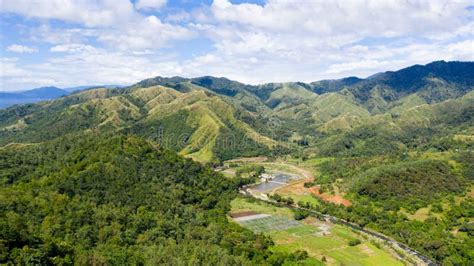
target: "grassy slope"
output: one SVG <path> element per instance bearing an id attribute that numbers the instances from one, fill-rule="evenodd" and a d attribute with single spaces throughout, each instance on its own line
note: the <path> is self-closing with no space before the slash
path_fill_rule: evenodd
<path id="1" fill-rule="evenodd" d="M 10 110 L 5 110 L 1 115 L 5 116 L 1 124 L 2 143 L 6 144 L 12 141 L 40 141 L 60 136 L 64 134 L 84 129 L 115 130 L 122 130 L 140 124 L 143 129 L 137 133 L 149 135 L 146 129 L 165 125 L 162 121 L 174 116 L 179 112 L 186 112 L 188 118 L 184 121 L 176 121 L 176 123 L 186 123 L 188 128 L 192 128 L 192 132 L 187 141 L 186 146 L 181 148 L 181 154 L 202 162 L 217 161 L 216 150 L 222 147 L 216 147 L 217 140 L 224 129 L 240 138 L 245 136 L 253 141 L 269 148 L 276 144 L 273 140 L 260 134 L 251 126 L 235 117 L 236 107 L 215 94 L 196 86 L 192 87 L 186 92 L 182 92 L 161 86 L 154 86 L 146 88 L 136 88 L 126 91 L 98 89 L 86 91 L 53 101 L 27 107 L 25 111 L 20 112 L 14 108 Z M 181 134 L 187 132 L 172 132 L 166 131 L 175 138 L 187 138 Z M 179 128 L 171 124 L 171 128 Z M 73 127 L 67 126 L 74 123 Z M 169 121 L 168 126 L 173 122 Z"/>
<path id="2" fill-rule="evenodd" d="M 269 105 L 276 110 L 280 110 L 286 108 L 295 104 L 295 103 L 306 102 L 311 100 L 317 97 L 317 94 L 314 93 L 296 84 L 283 83 L 275 90 L 270 94 L 268 99 L 266 100 L 266 104 Z"/>

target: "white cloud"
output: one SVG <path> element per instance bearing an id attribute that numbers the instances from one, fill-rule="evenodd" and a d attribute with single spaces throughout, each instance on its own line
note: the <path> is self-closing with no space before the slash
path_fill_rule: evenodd
<path id="1" fill-rule="evenodd" d="M 384 67 L 392 67 L 395 63 L 399 63 L 401 62 L 370 60 L 364 60 L 360 61 L 351 61 L 343 63 L 331 64 L 326 72 L 325 70 L 325 74 L 334 74 L 347 73 L 351 71 L 357 70 L 359 72 L 368 70 L 373 72 Z"/>
<path id="2" fill-rule="evenodd" d="M 75 53 L 85 51 L 94 51 L 95 49 L 93 46 L 81 44 L 65 44 L 61 45 L 57 45 L 50 48 L 50 51 L 53 52 L 62 52 Z"/>
<path id="3" fill-rule="evenodd" d="M 22 76 L 28 73 L 28 72 L 20 68 L 17 64 L 18 59 L 16 58 L 0 58 L 0 76 L 3 77 L 15 77 Z"/>
<path id="4" fill-rule="evenodd" d="M 248 49 L 277 51 L 288 50 L 299 50 L 305 48 L 302 52 L 306 53 L 307 49 L 323 50 L 327 48 L 337 48 L 360 40 L 366 37 L 401 37 L 405 36 L 428 37 L 439 34 L 451 33 L 453 29 L 462 28 L 468 20 L 468 12 L 465 8 L 466 3 L 435 1 L 400 1 L 396 0 L 378 1 L 309 1 L 305 2 L 293 1 L 270 1 L 263 6 L 252 4 L 232 4 L 226 0 L 215 0 L 210 9 L 214 22 L 215 27 L 208 31 L 209 36 L 215 40 L 217 45 L 228 52 L 248 51 Z"/>
<path id="5" fill-rule="evenodd" d="M 41 63 L 19 64 L 19 60 L 15 58 L 0 59 L 0 90 L 19 90 L 37 87 L 47 85 L 52 85 L 60 87 L 67 87 L 80 85 L 101 84 L 121 84 L 125 85 L 134 83 L 146 78 L 162 75 L 171 76 L 181 72 L 181 67 L 172 57 L 156 55 L 152 57 L 146 56 L 137 56 L 120 52 L 112 52 L 102 49 L 97 48 L 91 49 L 78 49 L 73 52 L 69 52 L 71 47 L 57 47 L 57 49 L 66 52 L 54 54 L 55 56 L 48 59 Z"/>
<path id="6" fill-rule="evenodd" d="M 413 64 L 424 63 L 435 60 L 472 60 L 472 44 L 473 34 L 472 11 L 466 10 L 467 2 L 459 1 L 451 2 L 441 1 L 400 1 L 396 0 L 378 1 L 288 1 L 269 0 L 265 5 L 249 4 L 233 4 L 226 0 L 215 0 L 208 10 L 202 10 L 190 26 L 213 40 L 216 49 L 206 55 L 221 59 L 217 66 L 202 63 L 203 56 L 189 61 L 194 68 L 209 74 L 224 72 L 231 77 L 243 77 L 242 81 L 254 83 L 258 82 L 300 80 L 309 81 L 326 78 L 335 78 L 351 75 L 365 76 L 384 70 L 393 70 Z M 459 43 L 458 38 L 470 39 L 471 41 Z M 254 60 L 243 60 L 247 57 L 259 60 L 257 65 Z"/>
<path id="7" fill-rule="evenodd" d="M 165 46 L 172 41 L 181 40 L 187 40 L 192 38 L 196 35 L 185 27 L 163 23 L 157 16 L 148 16 L 141 20 L 132 22 L 118 29 L 106 30 L 100 32 L 97 36 L 97 40 L 124 51 L 130 49 L 157 49 Z"/>
<path id="8" fill-rule="evenodd" d="M 22 53 L 27 53 L 27 54 L 31 53 L 35 53 L 38 52 L 38 49 L 33 47 L 26 46 L 22 45 L 15 44 L 8 46 L 6 50 L 10 52 L 19 53 L 24 54 Z"/>
<path id="9" fill-rule="evenodd" d="M 56 19 L 71 22 L 80 23 L 90 27 L 97 26 L 112 26 L 122 21 L 126 21 L 135 16 L 133 5 L 127 0 L 111 0 L 91 1 L 71 0 L 67 1 L 63 0 L 32 1 L 28 0 L 0 0 L 0 6 L 2 6 L 2 12 L 9 12 L 19 14 L 27 17 L 47 19 Z"/>
<path id="10" fill-rule="evenodd" d="M 400 1 L 396 0 L 376 1 L 367 1 L 355 0 L 351 1 L 339 0 L 325 2 L 321 1 L 269 1 L 263 6 L 252 4 L 232 4 L 226 0 L 215 0 L 211 7 L 211 12 L 218 21 L 234 23 L 241 26 L 246 26 L 256 30 L 264 29 L 268 32 L 291 33 L 305 32 L 320 36 L 348 34 L 358 36 L 370 34 L 386 36 L 393 36 L 410 33 L 419 33 L 426 34 L 430 32 L 449 31 L 455 26 L 463 25 L 462 18 L 467 15 L 466 2 L 426 1 Z"/>
<path id="11" fill-rule="evenodd" d="M 43 78 L 36 75 L 32 72 L 18 65 L 18 58 L 0 58 L 0 91 L 12 91 L 22 89 L 31 88 L 36 86 L 40 86 L 54 84 L 55 80 L 48 78 Z"/>
<path id="12" fill-rule="evenodd" d="M 144 49 L 146 50 L 134 51 L 132 51 L 132 54 L 135 55 L 149 55 L 154 54 L 154 52 L 148 49 Z"/>
<path id="13" fill-rule="evenodd" d="M 185 22 L 191 20 L 191 14 L 187 13 L 189 12 L 182 11 L 181 11 L 167 15 L 165 20 L 167 21 L 178 22 Z"/>
<path id="14" fill-rule="evenodd" d="M 21 0 L 16 1 L 0 0 L 1 12 L 7 12 L 19 14 L 28 17 L 50 20 L 55 19 L 76 23 L 73 27 L 53 27 L 45 23 L 39 27 L 33 29 L 31 34 L 34 40 L 58 44 L 65 44 L 87 42 L 91 37 L 113 48 L 117 47 L 122 50 L 133 49 L 158 49 L 173 41 L 190 39 L 195 36 L 190 30 L 181 26 L 162 22 L 157 16 L 146 16 L 136 10 L 130 0 L 104 0 L 100 1 L 62 0 L 35 1 Z M 146 8 L 155 8 L 166 3 L 166 1 L 153 1 L 147 0 L 137 2 L 136 6 Z"/>
<path id="15" fill-rule="evenodd" d="M 87 42 L 87 38 L 92 38 L 96 36 L 99 30 L 95 29 L 82 28 L 78 27 L 64 28 L 55 28 L 47 24 L 43 24 L 39 26 L 31 28 L 29 33 L 32 40 L 36 42 L 44 42 L 52 44 L 65 44 Z"/>
<path id="16" fill-rule="evenodd" d="M 127 0 L 88 0 L 12 1 L 0 0 L 1 12 L 12 12 L 39 22 L 40 26 L 30 29 L 30 39 L 34 42 L 51 44 L 50 52 L 42 62 L 24 64 L 21 60 L 6 63 L 2 83 L 32 85 L 34 80 L 43 82 L 49 80 L 58 86 L 70 86 L 84 84 L 115 83 L 128 84 L 156 75 L 167 76 L 182 75 L 187 77 L 207 75 L 222 76 L 253 84 L 274 81 L 310 81 L 356 75 L 363 77 L 381 71 L 392 70 L 418 63 L 426 63 L 436 60 L 474 60 L 473 45 L 474 38 L 472 12 L 466 9 L 468 1 L 418 0 L 404 1 L 394 0 L 285 1 L 269 0 L 264 5 L 248 4 L 233 4 L 226 0 L 216 0 L 209 6 L 202 5 L 194 10 L 164 7 L 166 1 L 139 1 L 134 4 Z M 60 26 L 49 22 L 53 19 L 69 22 Z M 204 42 L 187 43 L 195 37 Z M 202 43 L 209 44 L 203 48 Z"/>
<path id="17" fill-rule="evenodd" d="M 139 0 L 135 3 L 135 7 L 138 9 L 159 9 L 165 5 L 167 1 L 165 0 Z"/>
<path id="18" fill-rule="evenodd" d="M 457 55 L 465 60 L 474 61 L 474 40 L 465 40 L 467 41 L 463 41 L 455 43 L 449 44 L 446 48 L 447 51 L 449 55 Z"/>

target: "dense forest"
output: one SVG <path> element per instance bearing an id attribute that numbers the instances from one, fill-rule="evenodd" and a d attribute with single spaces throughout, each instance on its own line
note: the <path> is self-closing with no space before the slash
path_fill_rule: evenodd
<path id="1" fill-rule="evenodd" d="M 235 195 L 239 179 L 226 179 L 212 170 L 140 138 L 131 136 L 97 136 L 93 133 L 83 135 L 73 134 L 46 143 L 27 145 L 11 145 L 0 150 L 1 206 L 0 263 L 29 264 L 173 264 L 214 265 L 280 264 L 306 258 L 301 254 L 297 255 L 273 253 L 268 250 L 272 243 L 271 239 L 262 235 L 257 235 L 228 221 L 226 217 L 230 201 Z"/>

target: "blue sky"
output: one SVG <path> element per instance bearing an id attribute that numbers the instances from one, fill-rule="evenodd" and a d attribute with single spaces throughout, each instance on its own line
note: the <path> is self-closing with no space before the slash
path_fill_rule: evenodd
<path id="1" fill-rule="evenodd" d="M 437 60 L 451 60 L 474 61 L 474 9 L 471 1 L 382 0 L 298 1 L 244 1 L 211 0 L 205 1 L 167 0 L 0 0 L 0 91 L 11 91 L 51 85 L 61 87 L 107 84 L 131 84 L 143 79 L 156 76 L 176 76 L 193 77 L 206 75 L 223 76 L 243 82 L 255 84 L 269 82 L 306 81 L 353 76 L 365 77 L 380 71 L 393 70 L 414 64 L 423 64 Z"/>

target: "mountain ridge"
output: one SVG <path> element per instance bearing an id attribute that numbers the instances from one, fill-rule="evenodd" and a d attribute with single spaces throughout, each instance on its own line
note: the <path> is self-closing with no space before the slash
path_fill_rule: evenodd
<path id="1" fill-rule="evenodd" d="M 464 96 L 474 89 L 474 80 L 467 75 L 474 66 L 474 62 L 449 62 L 439 61 L 425 66 L 415 66 L 399 70 L 403 73 L 410 72 L 410 78 L 401 81 L 409 85 L 406 91 L 388 85 L 401 76 L 395 72 L 385 72 L 371 79 L 362 79 L 351 77 L 335 81 L 324 81 L 327 90 L 316 93 L 321 84 L 308 84 L 299 82 L 271 83 L 255 86 L 227 79 L 208 76 L 190 79 L 179 77 L 157 77 L 144 80 L 127 87 L 115 89 L 98 88 L 79 91 L 55 100 L 34 105 L 12 107 L 0 111 L 0 129 L 1 145 L 19 141 L 30 140 L 41 141 L 79 130 L 92 129 L 125 131 L 155 139 L 162 129 L 176 143 L 169 148 L 200 162 L 217 162 L 240 156 L 254 156 L 264 154 L 273 154 L 272 150 L 287 152 L 298 148 L 299 143 L 307 143 L 323 154 L 330 151 L 322 144 L 329 145 L 331 138 L 324 137 L 329 134 L 344 138 L 345 134 L 373 126 L 396 130 L 381 137 L 376 129 L 369 138 L 389 138 L 390 149 L 399 150 L 408 144 L 407 140 L 400 142 L 397 136 L 412 130 L 406 125 L 418 121 L 425 121 L 419 125 L 425 127 L 447 123 L 449 118 L 436 119 L 441 110 L 452 110 L 453 117 L 464 116 L 459 126 L 469 120 L 469 109 L 472 99 Z M 463 67 L 462 73 L 451 78 L 431 75 L 454 64 L 457 70 Z M 358 149 L 348 151 L 336 141 L 334 145 L 341 151 L 353 153 Z M 232 150 L 224 145 L 230 139 L 233 146 Z M 449 109 L 453 101 L 457 104 L 457 108 Z M 276 142 L 288 147 L 282 150 Z"/>

